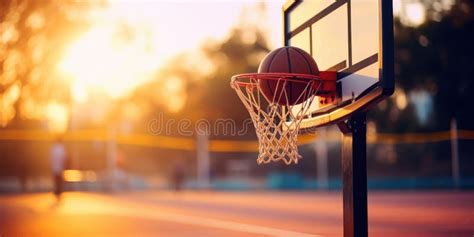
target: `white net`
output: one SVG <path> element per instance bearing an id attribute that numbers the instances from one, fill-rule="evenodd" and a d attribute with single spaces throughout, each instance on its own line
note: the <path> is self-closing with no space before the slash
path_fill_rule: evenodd
<path id="1" fill-rule="evenodd" d="M 231 86 L 234 89 L 248 111 L 253 122 L 259 142 L 259 155 L 257 159 L 257 164 L 267 163 L 281 160 L 288 165 L 293 163 L 296 164 L 301 157 L 298 152 L 297 141 L 301 122 L 314 100 L 316 92 L 318 91 L 322 84 L 316 76 L 306 75 L 263 73 L 258 74 L 243 74 L 232 77 Z M 292 83 L 299 83 L 304 86 L 296 101 L 303 101 L 296 105 L 290 104 L 288 86 Z M 273 98 L 269 98 L 263 92 L 261 86 L 261 80 L 272 80 L 276 88 L 282 88 L 274 91 Z"/>

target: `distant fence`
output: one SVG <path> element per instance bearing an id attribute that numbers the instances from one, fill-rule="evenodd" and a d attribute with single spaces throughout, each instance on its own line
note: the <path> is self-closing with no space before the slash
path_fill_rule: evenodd
<path id="1" fill-rule="evenodd" d="M 258 141 L 252 140 L 211 139 L 204 143 L 197 137 L 179 137 L 132 133 L 121 133 L 109 130 L 71 130 L 61 135 L 68 147 L 75 169 L 102 171 L 110 169 L 110 162 L 115 159 L 118 149 L 125 157 L 125 166 L 128 173 L 166 176 L 173 167 L 173 159 L 184 160 L 188 168 L 189 176 L 196 178 L 192 181 L 198 183 L 210 178 L 211 168 L 218 172 L 215 177 L 224 177 L 225 182 L 214 178 L 214 182 L 226 188 L 231 184 L 240 187 L 247 187 L 243 179 L 229 179 L 237 177 L 266 177 L 266 185 L 271 188 L 299 188 L 303 189 L 322 188 L 340 188 L 340 168 L 341 135 L 338 129 L 334 127 L 313 134 L 299 135 L 300 153 L 304 158 L 298 165 L 285 169 L 280 169 L 278 164 L 271 164 L 267 166 L 255 166 L 255 154 L 258 150 Z M 464 130 L 445 131 L 428 133 L 391 134 L 367 132 L 367 152 L 369 179 L 369 188 L 474 188 L 474 158 L 474 131 Z M 45 130 L 7 129 L 0 129 L 0 177 L 15 177 L 19 175 L 26 175 L 33 177 L 49 175 L 49 146 L 58 136 Z M 459 141 L 459 148 L 453 148 L 454 141 Z M 459 156 L 454 151 L 459 151 Z"/>
<path id="2" fill-rule="evenodd" d="M 162 136 L 143 134 L 130 134 L 112 133 L 106 130 L 72 130 L 63 134 L 62 137 L 65 141 L 106 141 L 115 140 L 118 144 L 181 150 L 188 151 L 192 151 L 196 149 L 196 139 L 193 137 L 182 137 Z M 442 132 L 422 133 L 392 134 L 380 133 L 367 133 L 367 144 L 379 143 L 390 144 L 417 143 L 430 143 L 435 142 L 448 141 L 452 139 L 452 131 L 440 131 Z M 258 142 L 254 140 L 218 140 L 210 139 L 208 148 L 210 152 L 258 152 Z M 9 129 L 7 130 L 0 130 L 0 140 L 21 141 L 53 141 L 57 135 L 44 130 L 17 130 Z M 312 143 L 315 139 L 320 138 L 329 141 L 339 141 L 340 137 L 334 133 L 324 137 L 312 134 L 300 135 L 298 141 L 300 145 L 304 145 Z M 464 140 L 474 140 L 474 131 L 466 130 L 457 130 L 457 139 Z"/>

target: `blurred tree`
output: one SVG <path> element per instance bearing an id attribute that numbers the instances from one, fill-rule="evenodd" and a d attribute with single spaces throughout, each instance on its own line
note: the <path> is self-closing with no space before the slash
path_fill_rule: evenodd
<path id="1" fill-rule="evenodd" d="M 229 36 L 221 41 L 210 40 L 202 46 L 200 50 L 179 55 L 169 62 L 165 68 L 156 74 L 156 79 L 140 87 L 128 100 L 139 106 L 144 111 L 148 111 L 144 116 L 144 121 L 155 118 L 160 113 L 164 116 L 164 120 L 171 119 L 189 119 L 194 123 L 204 118 L 211 123 L 219 119 L 232 119 L 238 126 L 242 125 L 244 120 L 249 118 L 248 114 L 237 95 L 230 86 L 230 78 L 234 75 L 247 72 L 256 72 L 260 61 L 270 50 L 263 27 L 257 22 L 250 23 L 243 17 L 240 24 L 230 31 Z M 266 9 L 257 7 L 258 14 Z"/>
<path id="2" fill-rule="evenodd" d="M 62 80 L 56 73 L 56 67 L 65 47 L 69 41 L 88 26 L 88 21 L 86 12 L 92 4 L 87 1 L 76 2 L 51 0 L 45 1 L 11 0 L 2 0 L 0 8 L 0 127 L 6 127 L 12 120 L 19 121 L 23 118 L 32 119 L 43 119 L 48 116 L 46 110 L 52 101 L 66 109 L 69 98 L 69 88 L 67 80 Z"/>
<path id="3" fill-rule="evenodd" d="M 421 1 L 426 7 L 427 17 L 424 23 L 417 27 L 403 25 L 399 19 L 395 19 L 395 68 L 397 88 L 394 96 L 389 100 L 383 103 L 370 113 L 371 118 L 377 121 L 379 131 L 386 132 L 403 132 L 448 130 L 451 118 L 458 119 L 458 129 L 474 129 L 474 111 L 470 109 L 473 101 L 471 97 L 474 87 L 474 82 L 472 78 L 474 74 L 474 61 L 472 57 L 474 53 L 474 2 L 465 0 L 459 0 L 446 6 L 446 1 Z"/>
<path id="4" fill-rule="evenodd" d="M 234 118 L 238 123 L 248 118 L 248 114 L 235 92 L 229 85 L 230 78 L 234 75 L 247 72 L 256 72 L 261 59 L 268 53 L 269 49 L 262 31 L 236 28 L 232 31 L 231 35 L 226 41 L 216 45 L 207 45 L 204 50 L 215 66 L 215 72 L 208 80 L 203 83 L 199 83 L 205 92 L 198 97 L 194 98 L 190 102 L 189 106 L 194 106 L 201 105 L 203 117 L 213 120 L 221 118 Z M 245 36 L 249 31 L 256 35 L 253 41 L 245 41 Z"/>

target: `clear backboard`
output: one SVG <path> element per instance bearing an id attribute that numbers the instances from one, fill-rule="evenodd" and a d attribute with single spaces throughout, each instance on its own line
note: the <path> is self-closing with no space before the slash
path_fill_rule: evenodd
<path id="1" fill-rule="evenodd" d="M 345 120 L 353 113 L 367 109 L 393 93 L 394 89 L 393 56 L 393 25 L 392 0 L 338 0 L 334 1 L 320 0 L 288 0 L 283 7 L 284 42 L 285 46 L 295 46 L 304 50 L 312 55 L 321 71 L 337 71 L 337 91 L 334 99 L 327 103 L 327 99 L 316 99 L 311 105 L 301 125 L 301 129 L 309 129 L 339 122 Z"/>

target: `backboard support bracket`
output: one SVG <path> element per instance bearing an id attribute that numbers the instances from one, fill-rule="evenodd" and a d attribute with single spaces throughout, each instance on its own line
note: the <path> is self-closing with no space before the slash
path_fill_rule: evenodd
<path id="1" fill-rule="evenodd" d="M 367 194 L 367 174 L 366 141 L 366 112 L 354 113 L 347 121 L 340 122 L 337 124 L 343 135 L 342 144 L 342 171 L 343 193 L 343 223 L 344 237 L 364 237 L 368 236 Z"/>

